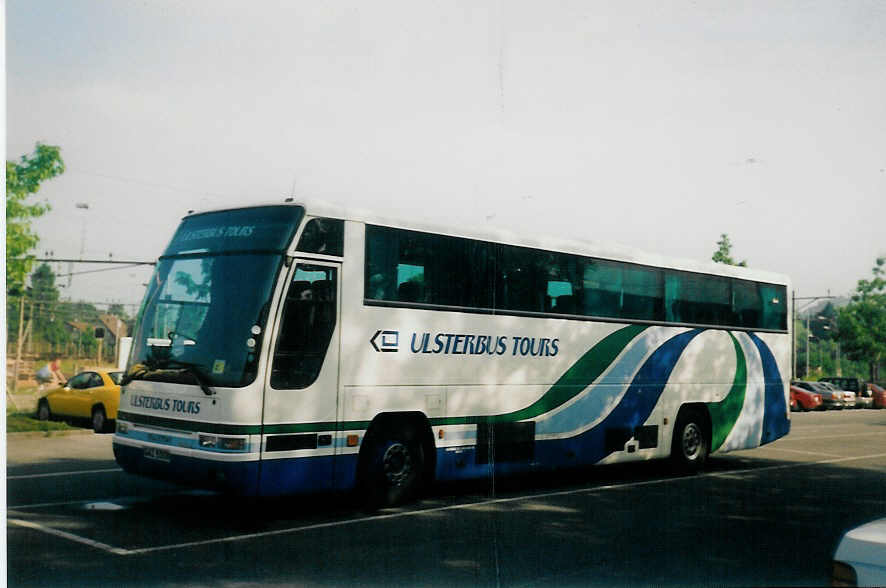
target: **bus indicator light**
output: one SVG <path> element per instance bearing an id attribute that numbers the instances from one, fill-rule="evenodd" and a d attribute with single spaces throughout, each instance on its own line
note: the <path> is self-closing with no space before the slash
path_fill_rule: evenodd
<path id="1" fill-rule="evenodd" d="M 357 435 L 348 435 L 346 439 L 346 443 L 347 447 L 354 447 L 358 446 L 359 442 L 359 436 Z"/>

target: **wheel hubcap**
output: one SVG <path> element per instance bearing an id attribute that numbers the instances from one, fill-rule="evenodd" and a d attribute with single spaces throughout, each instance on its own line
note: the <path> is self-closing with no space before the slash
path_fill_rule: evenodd
<path id="1" fill-rule="evenodd" d="M 689 460 L 694 460 L 699 457 L 702 443 L 701 439 L 701 431 L 695 423 L 689 423 L 683 430 L 682 442 L 683 454 Z"/>
<path id="2" fill-rule="evenodd" d="M 408 448 L 403 443 L 394 443 L 388 447 L 383 456 L 383 472 L 388 482 L 393 486 L 400 486 L 404 484 L 411 474 L 413 469 L 413 458 Z"/>

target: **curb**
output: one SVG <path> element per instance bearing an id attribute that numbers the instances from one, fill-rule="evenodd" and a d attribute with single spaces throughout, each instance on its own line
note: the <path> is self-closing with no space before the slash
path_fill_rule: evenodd
<path id="1" fill-rule="evenodd" d="M 6 433 L 7 442 L 19 440 L 54 437 L 76 436 L 83 435 L 92 435 L 96 433 L 89 429 L 72 429 L 70 430 L 31 431 Z"/>

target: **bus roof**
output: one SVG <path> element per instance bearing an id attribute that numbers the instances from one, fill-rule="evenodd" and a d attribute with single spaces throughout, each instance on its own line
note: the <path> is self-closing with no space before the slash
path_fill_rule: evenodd
<path id="1" fill-rule="evenodd" d="M 486 241 L 637 264 L 699 273 L 719 275 L 771 283 L 789 285 L 790 281 L 786 275 L 763 270 L 681 258 L 668 257 L 611 242 L 586 239 L 568 239 L 514 232 L 496 227 L 448 226 L 421 219 L 404 219 L 383 215 L 356 207 L 344 207 L 315 199 L 304 199 L 296 200 L 288 198 L 283 202 L 267 202 L 197 211 L 188 215 L 244 208 L 287 205 L 304 207 L 306 215 L 313 217 L 325 217 L 404 229 Z"/>

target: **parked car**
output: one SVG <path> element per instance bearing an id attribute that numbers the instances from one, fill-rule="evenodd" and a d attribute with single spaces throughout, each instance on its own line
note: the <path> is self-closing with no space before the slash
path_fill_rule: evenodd
<path id="1" fill-rule="evenodd" d="M 873 393 L 871 389 L 866 385 L 864 390 L 856 394 L 856 408 L 873 408 Z"/>
<path id="2" fill-rule="evenodd" d="M 877 384 L 869 383 L 868 386 L 872 394 L 872 408 L 883 409 L 881 408 L 886 408 L 886 389 Z"/>
<path id="3" fill-rule="evenodd" d="M 853 392 L 855 395 L 855 408 L 871 408 L 873 403 L 871 394 L 865 382 L 861 378 L 850 377 L 828 376 L 820 379 L 820 381 L 829 383 L 838 389 Z"/>
<path id="4" fill-rule="evenodd" d="M 821 395 L 793 385 L 790 386 L 790 394 L 791 410 L 803 411 L 818 410 L 823 410 L 824 408 Z"/>
<path id="5" fill-rule="evenodd" d="M 856 401 L 856 397 L 855 393 L 850 391 L 841 389 L 837 386 L 829 382 L 819 381 L 818 384 L 819 388 L 824 387 L 828 388 L 837 392 L 842 396 L 844 408 L 857 408 Z"/>
<path id="6" fill-rule="evenodd" d="M 816 393 L 820 395 L 824 409 L 831 409 L 842 410 L 844 406 L 844 402 L 842 394 L 830 388 L 823 386 L 817 382 L 799 381 L 795 381 L 790 385 L 805 390 L 812 393 Z"/>
<path id="7" fill-rule="evenodd" d="M 116 419 L 120 396 L 120 381 L 124 372 L 96 370 L 78 373 L 62 386 L 49 391 L 46 395 L 38 400 L 37 415 L 38 420 L 47 420 L 57 417 L 65 417 L 77 419 L 90 419 L 95 433 L 112 432 L 112 422 Z"/>
<path id="8" fill-rule="evenodd" d="M 886 586 L 886 517 L 852 529 L 843 536 L 834 553 L 831 586 Z"/>

